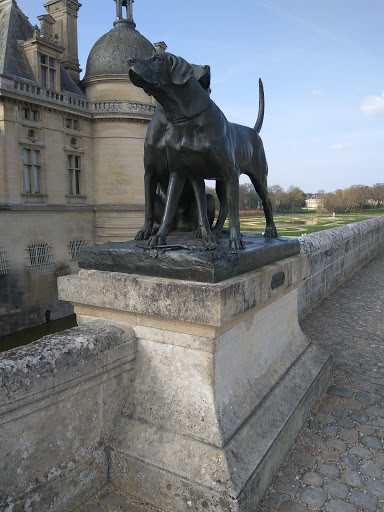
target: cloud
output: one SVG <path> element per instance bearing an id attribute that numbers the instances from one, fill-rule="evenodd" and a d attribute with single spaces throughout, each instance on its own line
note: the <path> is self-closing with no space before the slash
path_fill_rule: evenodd
<path id="1" fill-rule="evenodd" d="M 362 112 L 367 115 L 377 115 L 384 114 L 384 91 L 381 96 L 369 96 L 365 97 L 360 107 Z"/>
<path id="2" fill-rule="evenodd" d="M 329 148 L 335 150 L 343 150 L 349 147 L 345 144 L 339 143 L 331 145 L 330 144 Z"/>

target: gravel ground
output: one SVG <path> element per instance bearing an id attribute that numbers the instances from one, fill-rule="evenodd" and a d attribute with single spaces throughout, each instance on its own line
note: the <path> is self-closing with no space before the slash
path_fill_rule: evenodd
<path id="1" fill-rule="evenodd" d="M 303 331 L 315 343 L 332 353 L 334 361 L 334 370 L 332 380 L 272 482 L 256 512 L 359 512 L 363 511 L 384 512 L 384 484 L 383 480 L 384 458 L 384 253 L 381 253 L 317 306 L 301 323 Z M 159 512 L 156 508 L 142 503 L 124 494 L 112 485 L 108 485 L 89 502 L 75 512 Z"/>

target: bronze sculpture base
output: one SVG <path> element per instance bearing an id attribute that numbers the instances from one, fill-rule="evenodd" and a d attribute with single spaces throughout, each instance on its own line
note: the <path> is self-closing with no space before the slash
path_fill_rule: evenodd
<path id="1" fill-rule="evenodd" d="M 233 250 L 227 248 L 228 238 L 228 233 L 224 233 L 218 246 L 203 245 L 200 239 L 195 238 L 191 233 L 171 233 L 168 238 L 166 246 L 159 246 L 155 248 L 149 248 L 146 241 L 108 242 L 101 245 L 85 248 L 79 256 L 79 264 L 80 268 L 169 278 L 211 283 L 219 282 L 291 256 L 298 254 L 300 249 L 297 239 L 283 238 L 270 238 L 254 234 L 243 234 L 246 250 Z"/>

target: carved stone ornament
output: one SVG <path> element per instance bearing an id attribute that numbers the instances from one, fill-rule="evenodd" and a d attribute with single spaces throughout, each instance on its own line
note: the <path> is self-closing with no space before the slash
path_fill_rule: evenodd
<path id="1" fill-rule="evenodd" d="M 71 137 L 70 145 L 75 149 L 78 149 L 79 147 L 78 139 L 75 137 Z"/>
<path id="2" fill-rule="evenodd" d="M 32 142 L 36 142 L 38 138 L 38 135 L 36 130 L 32 128 L 31 128 L 29 129 L 28 130 L 28 139 Z"/>

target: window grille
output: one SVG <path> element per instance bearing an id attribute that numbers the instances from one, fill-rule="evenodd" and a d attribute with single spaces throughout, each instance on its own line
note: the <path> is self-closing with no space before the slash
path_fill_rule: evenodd
<path id="1" fill-rule="evenodd" d="M 88 242 L 80 239 L 81 240 L 74 240 L 69 242 L 69 250 L 71 257 L 72 261 L 77 261 L 80 253 L 81 252 L 83 248 L 88 246 Z"/>
<path id="2" fill-rule="evenodd" d="M 7 265 L 6 252 L 4 249 L 0 247 L 0 275 L 6 275 L 9 269 Z"/>
<path id="3" fill-rule="evenodd" d="M 28 257 L 28 267 L 35 269 L 42 269 L 49 268 L 53 266 L 53 259 L 52 248 L 49 243 L 38 243 L 28 245 L 27 249 Z"/>

